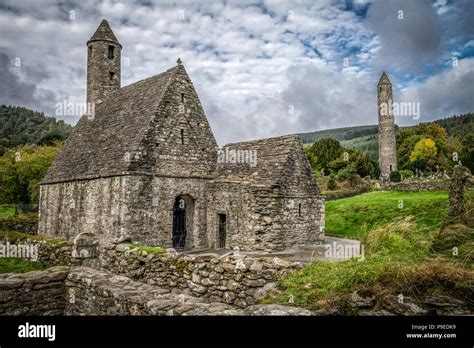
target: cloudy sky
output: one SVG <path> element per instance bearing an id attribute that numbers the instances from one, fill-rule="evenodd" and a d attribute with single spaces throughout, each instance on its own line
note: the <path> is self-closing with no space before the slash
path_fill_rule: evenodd
<path id="1" fill-rule="evenodd" d="M 400 125 L 414 124 L 474 110 L 474 0 L 449 1 L 395 0 L 373 1 L 366 0 L 258 1 L 118 1 L 106 0 L 50 1 L 0 0 L 0 104 L 22 105 L 54 116 L 57 104 L 65 101 L 76 103 L 84 102 L 86 95 L 86 43 L 103 18 L 107 19 L 122 45 L 122 86 L 161 72 L 175 65 L 177 57 L 181 58 L 197 90 L 219 144 L 235 141 L 332 128 L 377 123 L 376 83 L 384 69 L 392 80 L 395 102 L 420 103 L 420 117 L 397 116 L 396 123 Z M 77 123 L 77 117 L 57 116 L 72 124 Z"/>

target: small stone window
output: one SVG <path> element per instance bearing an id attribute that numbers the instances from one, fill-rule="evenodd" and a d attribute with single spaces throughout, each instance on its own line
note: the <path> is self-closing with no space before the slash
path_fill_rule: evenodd
<path id="1" fill-rule="evenodd" d="M 111 80 L 111 81 L 115 79 L 115 73 L 113 72 L 109 72 L 109 80 Z"/>
<path id="2" fill-rule="evenodd" d="M 382 88 L 383 87 L 379 86 L 379 92 L 382 92 Z"/>
<path id="3" fill-rule="evenodd" d="M 184 103 L 185 98 L 184 93 L 181 93 L 181 102 Z"/>
<path id="4" fill-rule="evenodd" d="M 89 46 L 89 55 L 92 55 L 92 46 L 93 45 Z"/>
<path id="5" fill-rule="evenodd" d="M 302 203 L 298 204 L 298 216 L 301 217 L 302 216 L 301 205 L 301 204 Z"/>
<path id="6" fill-rule="evenodd" d="M 392 172 L 392 165 L 390 165 L 390 172 Z"/>
<path id="7" fill-rule="evenodd" d="M 113 59 L 114 57 L 114 46 L 110 45 L 108 47 L 108 57 L 109 59 Z"/>
<path id="8" fill-rule="evenodd" d="M 180 130 L 181 144 L 184 145 L 184 129 L 182 129 Z"/>

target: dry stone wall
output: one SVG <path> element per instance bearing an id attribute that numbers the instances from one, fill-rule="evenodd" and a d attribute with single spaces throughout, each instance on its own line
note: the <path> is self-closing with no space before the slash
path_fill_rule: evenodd
<path id="1" fill-rule="evenodd" d="M 34 261 L 42 262 L 52 266 L 58 265 L 70 265 L 77 264 L 77 260 L 72 257 L 72 244 L 65 241 L 53 239 L 45 237 L 24 235 L 14 235 L 11 238 L 9 233 L 0 233 L 0 243 L 3 244 L 4 248 L 5 257 L 20 257 L 30 259 Z"/>
<path id="2" fill-rule="evenodd" d="M 134 281 L 124 276 L 116 275 L 110 272 L 81 266 L 82 267 L 54 267 L 44 271 L 31 272 L 22 274 L 5 274 L 0 276 L 0 315 L 155 315 L 159 316 L 196 315 L 300 315 L 313 315 L 310 311 L 305 309 L 281 305 L 255 305 L 242 309 L 220 302 L 215 302 L 205 299 L 183 294 L 172 293 L 168 290 L 152 285 Z"/>
<path id="3" fill-rule="evenodd" d="M 65 282 L 66 292 L 66 302 L 65 314 L 70 315 L 149 315 L 166 316 L 191 315 L 195 316 L 204 315 L 234 316 L 243 315 L 312 315 L 311 311 L 302 308 L 280 305 L 255 305 L 242 309 L 220 302 L 210 301 L 206 299 L 194 297 L 186 294 L 176 294 L 155 286 L 134 281 L 127 277 L 116 275 L 106 271 L 99 271 L 85 267 L 74 267 L 70 272 Z"/>
<path id="4" fill-rule="evenodd" d="M 449 186 L 449 180 L 408 180 L 398 183 L 388 183 L 386 188 L 394 190 L 407 191 L 419 191 L 442 190 L 447 190 Z"/>
<path id="5" fill-rule="evenodd" d="M 112 274 L 105 271 L 99 271 L 84 267 L 77 267 L 71 271 L 65 283 L 66 287 L 66 298 L 67 302 L 65 314 L 72 315 L 242 315 L 243 311 L 226 304 L 205 302 L 198 298 L 182 294 L 175 294 L 158 287 L 134 281 L 126 277 Z"/>
<path id="6" fill-rule="evenodd" d="M 70 268 L 63 266 L 56 266 L 48 269 L 44 271 L 30 272 L 22 274 L 17 274 L 9 273 L 0 275 L 0 315 L 62 315 L 65 307 L 64 294 L 64 281 L 68 274 Z"/>
<path id="7" fill-rule="evenodd" d="M 212 301 L 230 304 L 243 308 L 256 303 L 265 297 L 267 289 L 265 286 L 278 280 L 287 274 L 301 267 L 301 263 L 292 263 L 276 257 L 251 257 L 243 255 L 225 254 L 221 256 L 214 254 L 188 255 L 169 252 L 161 254 L 149 254 L 145 251 L 140 251 L 139 248 L 132 249 L 126 244 L 111 245 L 105 247 L 101 261 L 103 267 L 113 273 L 123 275 L 147 284 L 155 285 L 175 293 L 191 295 Z"/>

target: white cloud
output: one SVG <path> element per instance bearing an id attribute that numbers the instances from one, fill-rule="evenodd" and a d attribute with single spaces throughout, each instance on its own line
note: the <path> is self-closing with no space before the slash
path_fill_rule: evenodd
<path id="1" fill-rule="evenodd" d="M 0 31 L 3 35 L 0 50 L 11 58 L 20 57 L 24 65 L 16 73 L 29 91 L 35 86 L 36 93 L 47 97 L 35 106 L 50 113 L 56 102 L 65 99 L 75 102 L 84 102 L 86 89 L 86 43 L 102 19 L 106 17 L 123 46 L 122 57 L 130 62 L 129 66 L 122 65 L 122 86 L 153 75 L 176 64 L 178 56 L 182 59 L 198 91 L 219 143 L 335 127 L 376 123 L 376 83 L 383 67 L 388 65 L 394 85 L 406 88 L 403 94 L 423 101 L 426 114 L 444 116 L 469 108 L 470 99 L 456 87 L 469 81 L 469 71 L 464 68 L 453 69 L 431 77 L 450 84 L 449 90 L 427 78 L 423 83 L 414 85 L 418 80 L 406 81 L 403 77 L 415 61 L 423 67 L 423 59 L 437 57 L 441 47 L 438 36 L 426 43 L 424 36 L 439 32 L 436 11 L 448 6 L 449 10 L 440 25 L 453 22 L 462 12 L 440 2 L 428 8 L 425 3 L 407 5 L 408 15 L 416 17 L 405 22 L 409 27 L 387 27 L 384 21 L 397 3 L 376 2 L 369 7 L 369 19 L 365 21 L 354 13 L 346 10 L 344 4 L 331 0 L 290 2 L 277 0 L 236 2 L 153 2 L 148 5 L 130 1 L 92 0 L 70 3 L 4 0 L 0 6 Z M 447 39 L 461 42 L 463 48 L 468 41 L 465 34 L 456 35 L 452 33 Z M 355 7 L 366 6 L 367 0 L 355 1 Z M 441 107 L 431 95 L 447 101 Z M 425 6 L 428 11 L 428 19 L 422 17 Z M 293 114 L 288 113 L 290 104 L 296 108 Z M 468 29 L 469 19 L 460 21 Z M 344 58 L 349 58 L 350 66 L 344 66 Z M 70 18 L 70 10 L 75 11 L 75 19 Z M 424 27 L 426 32 L 412 34 Z"/>

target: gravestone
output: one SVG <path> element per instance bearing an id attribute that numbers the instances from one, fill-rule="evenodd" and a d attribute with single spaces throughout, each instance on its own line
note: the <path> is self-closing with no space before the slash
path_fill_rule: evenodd
<path id="1" fill-rule="evenodd" d="M 80 260 L 80 265 L 98 269 L 100 268 L 99 251 L 99 242 L 96 235 L 92 233 L 88 232 L 83 232 L 76 237 L 73 242 L 72 256 L 75 258 Z"/>

